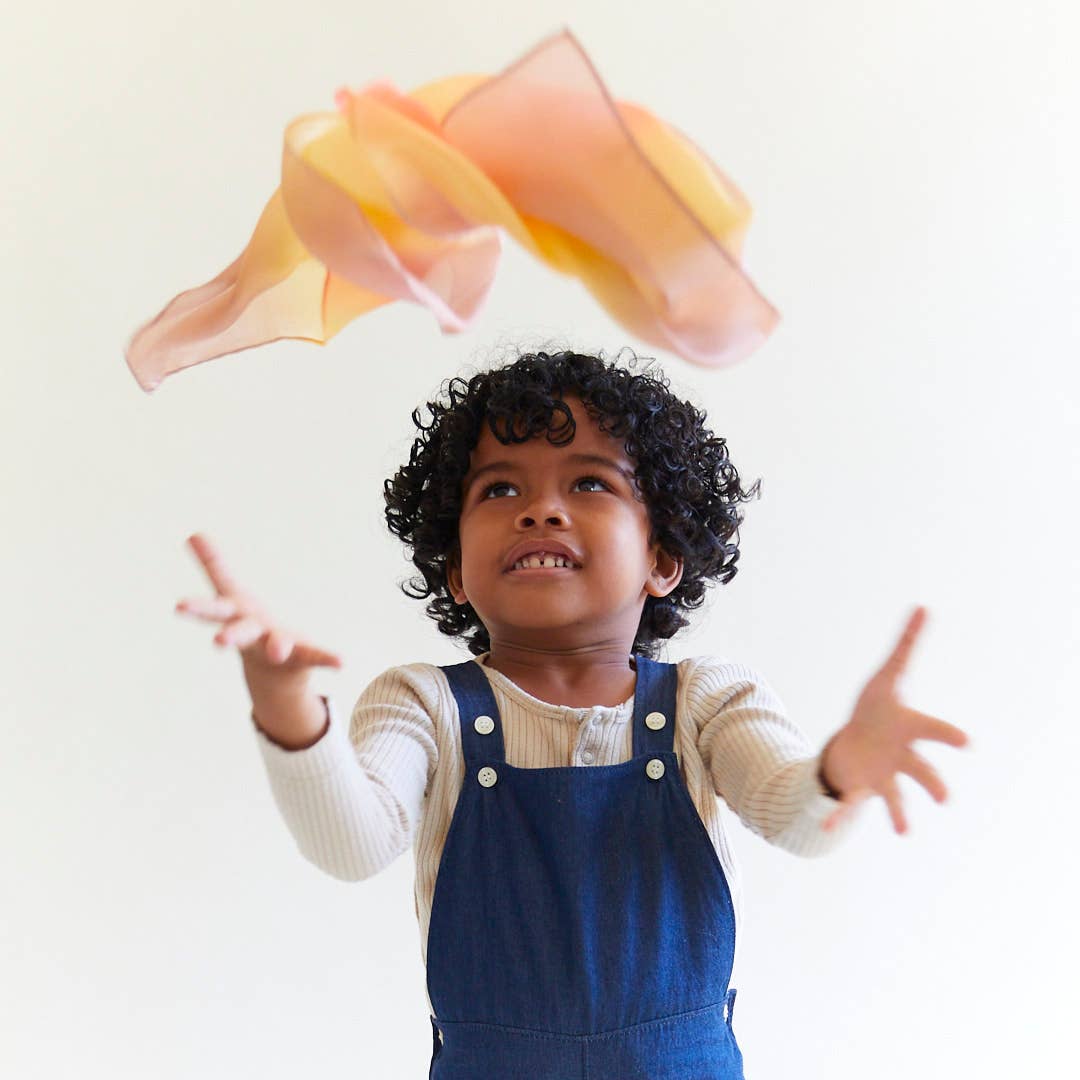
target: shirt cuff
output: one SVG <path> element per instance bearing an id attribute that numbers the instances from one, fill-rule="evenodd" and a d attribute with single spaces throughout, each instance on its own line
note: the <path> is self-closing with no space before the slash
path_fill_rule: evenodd
<path id="1" fill-rule="evenodd" d="M 251 719 L 259 747 L 268 765 L 276 774 L 295 779 L 305 779 L 329 774 L 337 770 L 345 756 L 351 753 L 351 745 L 348 739 L 345 726 L 339 722 L 332 702 L 326 695 L 318 695 L 323 704 L 326 717 L 326 725 L 316 742 L 306 748 L 290 749 L 274 741 L 258 724 L 252 710 Z"/>
<path id="2" fill-rule="evenodd" d="M 828 794 L 820 778 L 821 753 L 815 758 L 811 760 L 803 778 L 804 815 L 802 828 L 807 831 L 805 854 L 822 854 L 839 845 L 844 837 L 853 829 L 855 823 L 861 816 L 862 806 L 827 833 L 822 828 L 825 821 L 834 814 L 841 805 L 840 800 Z"/>
<path id="3" fill-rule="evenodd" d="M 829 738 L 815 760 L 815 769 L 814 774 L 819 792 L 834 801 L 839 801 L 842 797 L 842 792 L 832 787 L 825 778 L 823 768 L 824 757 L 835 736 Z"/>

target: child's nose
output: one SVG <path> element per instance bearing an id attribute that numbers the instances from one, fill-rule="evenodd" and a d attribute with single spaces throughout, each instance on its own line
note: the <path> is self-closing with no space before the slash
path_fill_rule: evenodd
<path id="1" fill-rule="evenodd" d="M 538 500 L 518 515 L 515 522 L 518 529 L 525 529 L 533 527 L 540 521 L 549 526 L 559 528 L 565 528 L 570 523 L 568 514 L 563 506 L 551 500 Z"/>

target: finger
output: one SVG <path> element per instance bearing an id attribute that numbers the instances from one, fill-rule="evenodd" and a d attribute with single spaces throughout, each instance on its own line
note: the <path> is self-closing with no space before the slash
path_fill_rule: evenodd
<path id="1" fill-rule="evenodd" d="M 905 671 L 916 640 L 926 620 L 926 608 L 920 605 L 911 615 L 898 643 L 881 669 L 888 675 L 890 681 L 895 682 Z"/>
<path id="2" fill-rule="evenodd" d="M 215 597 L 211 598 L 185 598 L 177 603 L 175 611 L 185 613 L 206 621 L 218 621 L 234 617 L 238 612 L 237 604 L 233 599 L 226 597 Z"/>
<path id="3" fill-rule="evenodd" d="M 298 641 L 295 634 L 283 628 L 277 628 L 270 631 L 265 645 L 267 656 L 276 663 L 284 663 L 290 659 L 296 664 L 308 666 L 328 666 L 338 668 L 343 666 L 341 659 L 335 654 L 312 646 L 302 641 Z"/>
<path id="4" fill-rule="evenodd" d="M 917 721 L 915 738 L 927 739 L 941 742 L 956 747 L 962 747 L 969 744 L 970 739 L 966 732 L 938 718 L 922 713 L 912 711 L 912 715 Z"/>
<path id="5" fill-rule="evenodd" d="M 340 657 L 333 653 L 303 645 L 297 645 L 293 654 L 300 662 L 311 666 L 326 666 L 336 668 L 341 668 L 343 663 Z"/>
<path id="6" fill-rule="evenodd" d="M 263 621 L 250 616 L 244 616 L 230 623 L 220 631 L 214 640 L 222 645 L 235 645 L 240 648 L 244 648 L 260 638 L 267 631 Z"/>
<path id="7" fill-rule="evenodd" d="M 933 766 L 915 751 L 909 749 L 900 767 L 900 771 L 911 777 L 921 784 L 938 803 L 944 803 L 947 799 L 947 789 L 940 776 Z"/>
<path id="8" fill-rule="evenodd" d="M 896 832 L 902 835 L 908 831 L 908 824 L 903 810 L 902 799 L 896 780 L 890 780 L 885 786 L 883 794 Z"/>
<path id="9" fill-rule="evenodd" d="M 225 567 L 223 560 L 216 546 L 201 534 L 197 533 L 188 538 L 188 542 L 204 569 L 214 587 L 220 595 L 226 595 L 239 591 L 237 584 Z"/>

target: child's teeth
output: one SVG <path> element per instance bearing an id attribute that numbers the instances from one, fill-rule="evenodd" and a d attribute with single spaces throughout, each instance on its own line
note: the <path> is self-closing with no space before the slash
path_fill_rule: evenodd
<path id="1" fill-rule="evenodd" d="M 558 568 L 565 568 L 571 566 L 570 560 L 560 555 L 552 555 L 544 553 L 543 557 L 537 555 L 524 557 L 515 563 L 515 569 Z"/>

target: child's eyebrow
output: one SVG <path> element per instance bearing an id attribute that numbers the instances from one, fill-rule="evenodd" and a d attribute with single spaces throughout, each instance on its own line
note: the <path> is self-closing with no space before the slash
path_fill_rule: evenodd
<path id="1" fill-rule="evenodd" d="M 569 454 L 564 460 L 577 464 L 587 464 L 603 466 L 621 475 L 633 486 L 634 480 L 634 472 L 613 460 L 602 455 L 581 453 Z M 466 494 L 480 477 L 491 472 L 521 472 L 521 466 L 509 461 L 501 460 L 482 466 L 465 479 L 463 490 Z"/>

